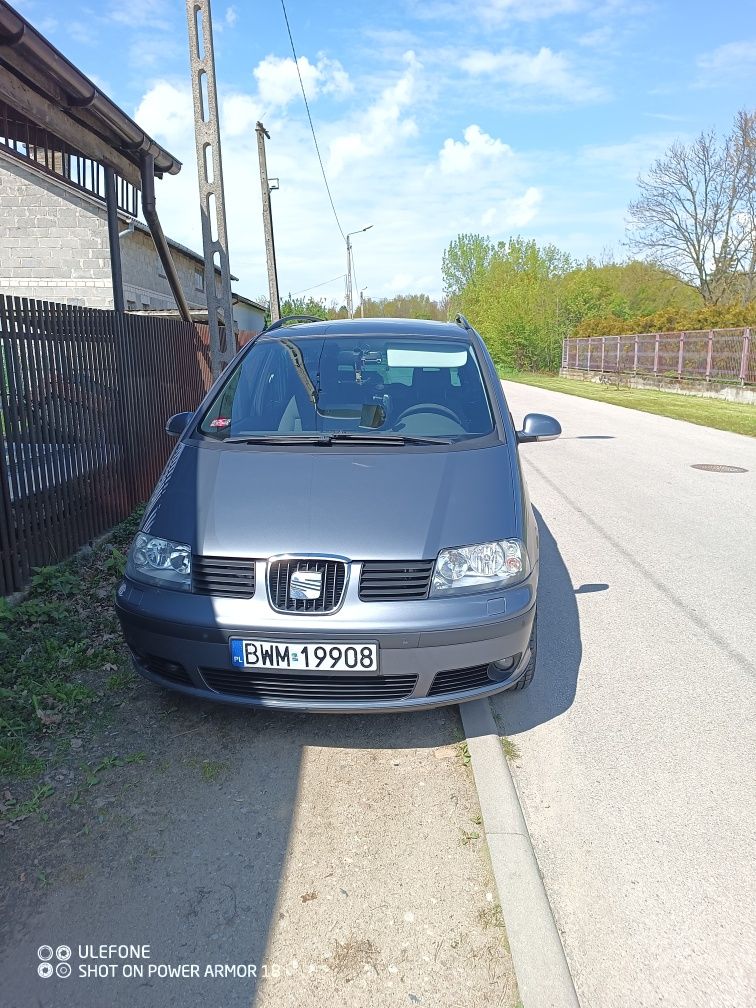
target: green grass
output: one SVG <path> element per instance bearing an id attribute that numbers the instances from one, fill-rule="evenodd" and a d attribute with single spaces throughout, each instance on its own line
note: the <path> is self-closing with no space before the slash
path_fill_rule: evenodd
<path id="1" fill-rule="evenodd" d="M 756 406 L 703 397 L 683 395 L 673 392 L 632 388 L 561 377 L 553 374 L 527 373 L 520 372 L 512 373 L 501 371 L 501 377 L 506 380 L 573 395 L 685 421 L 699 425 L 756 437 Z"/>
<path id="2" fill-rule="evenodd" d="M 521 758 L 520 752 L 516 744 L 506 736 L 501 736 L 501 742 L 504 753 L 507 759 L 514 761 Z"/>
<path id="3" fill-rule="evenodd" d="M 102 703 L 106 692 L 126 688 L 132 676 L 113 608 L 113 600 L 126 549 L 138 525 L 138 513 L 116 529 L 111 538 L 86 554 L 57 565 L 37 569 L 25 598 L 13 607 L 0 598 L 0 780 L 7 782 L 38 777 L 45 770 L 53 749 L 81 726 Z M 34 809 L 46 795 L 39 791 L 30 801 Z M 101 766 L 93 772 L 95 778 L 105 766 Z"/>

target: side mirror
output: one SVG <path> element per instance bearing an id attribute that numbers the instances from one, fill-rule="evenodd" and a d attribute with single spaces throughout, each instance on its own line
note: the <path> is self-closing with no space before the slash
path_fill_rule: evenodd
<path id="1" fill-rule="evenodd" d="M 183 412 L 170 417 L 165 426 L 165 431 L 169 436 L 176 437 L 180 437 L 184 432 L 194 414 L 191 412 Z"/>
<path id="2" fill-rule="evenodd" d="M 525 416 L 523 423 L 523 429 L 517 432 L 517 439 L 519 443 L 525 443 L 554 440 L 562 433 L 562 428 L 556 419 L 547 415 L 532 413 Z"/>

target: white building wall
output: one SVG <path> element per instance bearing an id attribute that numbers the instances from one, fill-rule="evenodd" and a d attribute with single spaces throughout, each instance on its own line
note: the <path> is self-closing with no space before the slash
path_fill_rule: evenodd
<path id="1" fill-rule="evenodd" d="M 239 330 L 258 333 L 263 330 L 265 322 L 265 311 L 243 302 L 240 302 L 233 305 L 234 318 L 238 326 Z"/>
<path id="2" fill-rule="evenodd" d="M 162 309 L 174 309 L 176 305 L 167 280 L 163 274 L 162 266 L 151 235 L 136 229 L 121 239 L 121 252 L 124 294 L 127 310 L 139 310 L 143 308 Z M 191 308 L 206 308 L 204 290 L 196 287 L 196 276 L 204 277 L 204 267 L 194 259 L 171 246 L 171 253 L 183 292 Z"/>
<path id="3" fill-rule="evenodd" d="M 113 299 L 106 208 L 104 203 L 7 154 L 0 148 L 0 293 L 35 299 L 100 308 L 113 308 Z M 176 305 L 151 235 L 139 227 L 120 238 L 124 295 L 126 310 L 175 309 Z M 171 245 L 171 253 L 184 294 L 191 308 L 202 309 L 206 307 L 203 264 L 188 254 Z M 260 331 L 264 316 L 239 305 L 234 312 L 239 329 Z M 127 226 L 127 219 L 119 218 L 122 232 Z"/>
<path id="4" fill-rule="evenodd" d="M 0 292 L 10 295 L 103 308 L 113 308 L 109 249 L 105 206 L 98 201 L 21 162 L 0 150 Z"/>

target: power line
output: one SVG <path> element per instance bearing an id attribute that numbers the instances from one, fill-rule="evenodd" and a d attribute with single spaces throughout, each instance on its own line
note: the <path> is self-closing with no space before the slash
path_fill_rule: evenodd
<path id="1" fill-rule="evenodd" d="M 326 285 L 345 278 L 345 274 L 342 274 L 329 280 L 295 292 L 290 296 L 295 296 Z"/>
<path id="2" fill-rule="evenodd" d="M 282 7 L 295 64 L 314 143 L 327 193 L 333 213 L 335 219 L 343 240 L 347 240 L 337 214 L 324 166 L 318 143 L 298 61 L 286 8 L 285 0 L 281 0 Z"/>

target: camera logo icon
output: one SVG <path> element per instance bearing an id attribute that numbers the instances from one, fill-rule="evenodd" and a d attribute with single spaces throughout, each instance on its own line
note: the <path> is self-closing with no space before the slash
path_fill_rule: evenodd
<path id="1" fill-rule="evenodd" d="M 71 957 L 72 951 L 68 945 L 60 945 L 54 951 L 51 945 L 41 945 L 36 952 L 40 961 L 37 968 L 38 975 L 45 979 L 50 978 L 54 973 L 61 978 L 69 978 L 72 971 L 68 961 Z M 57 961 L 54 967 L 52 961 L 53 955 Z"/>

